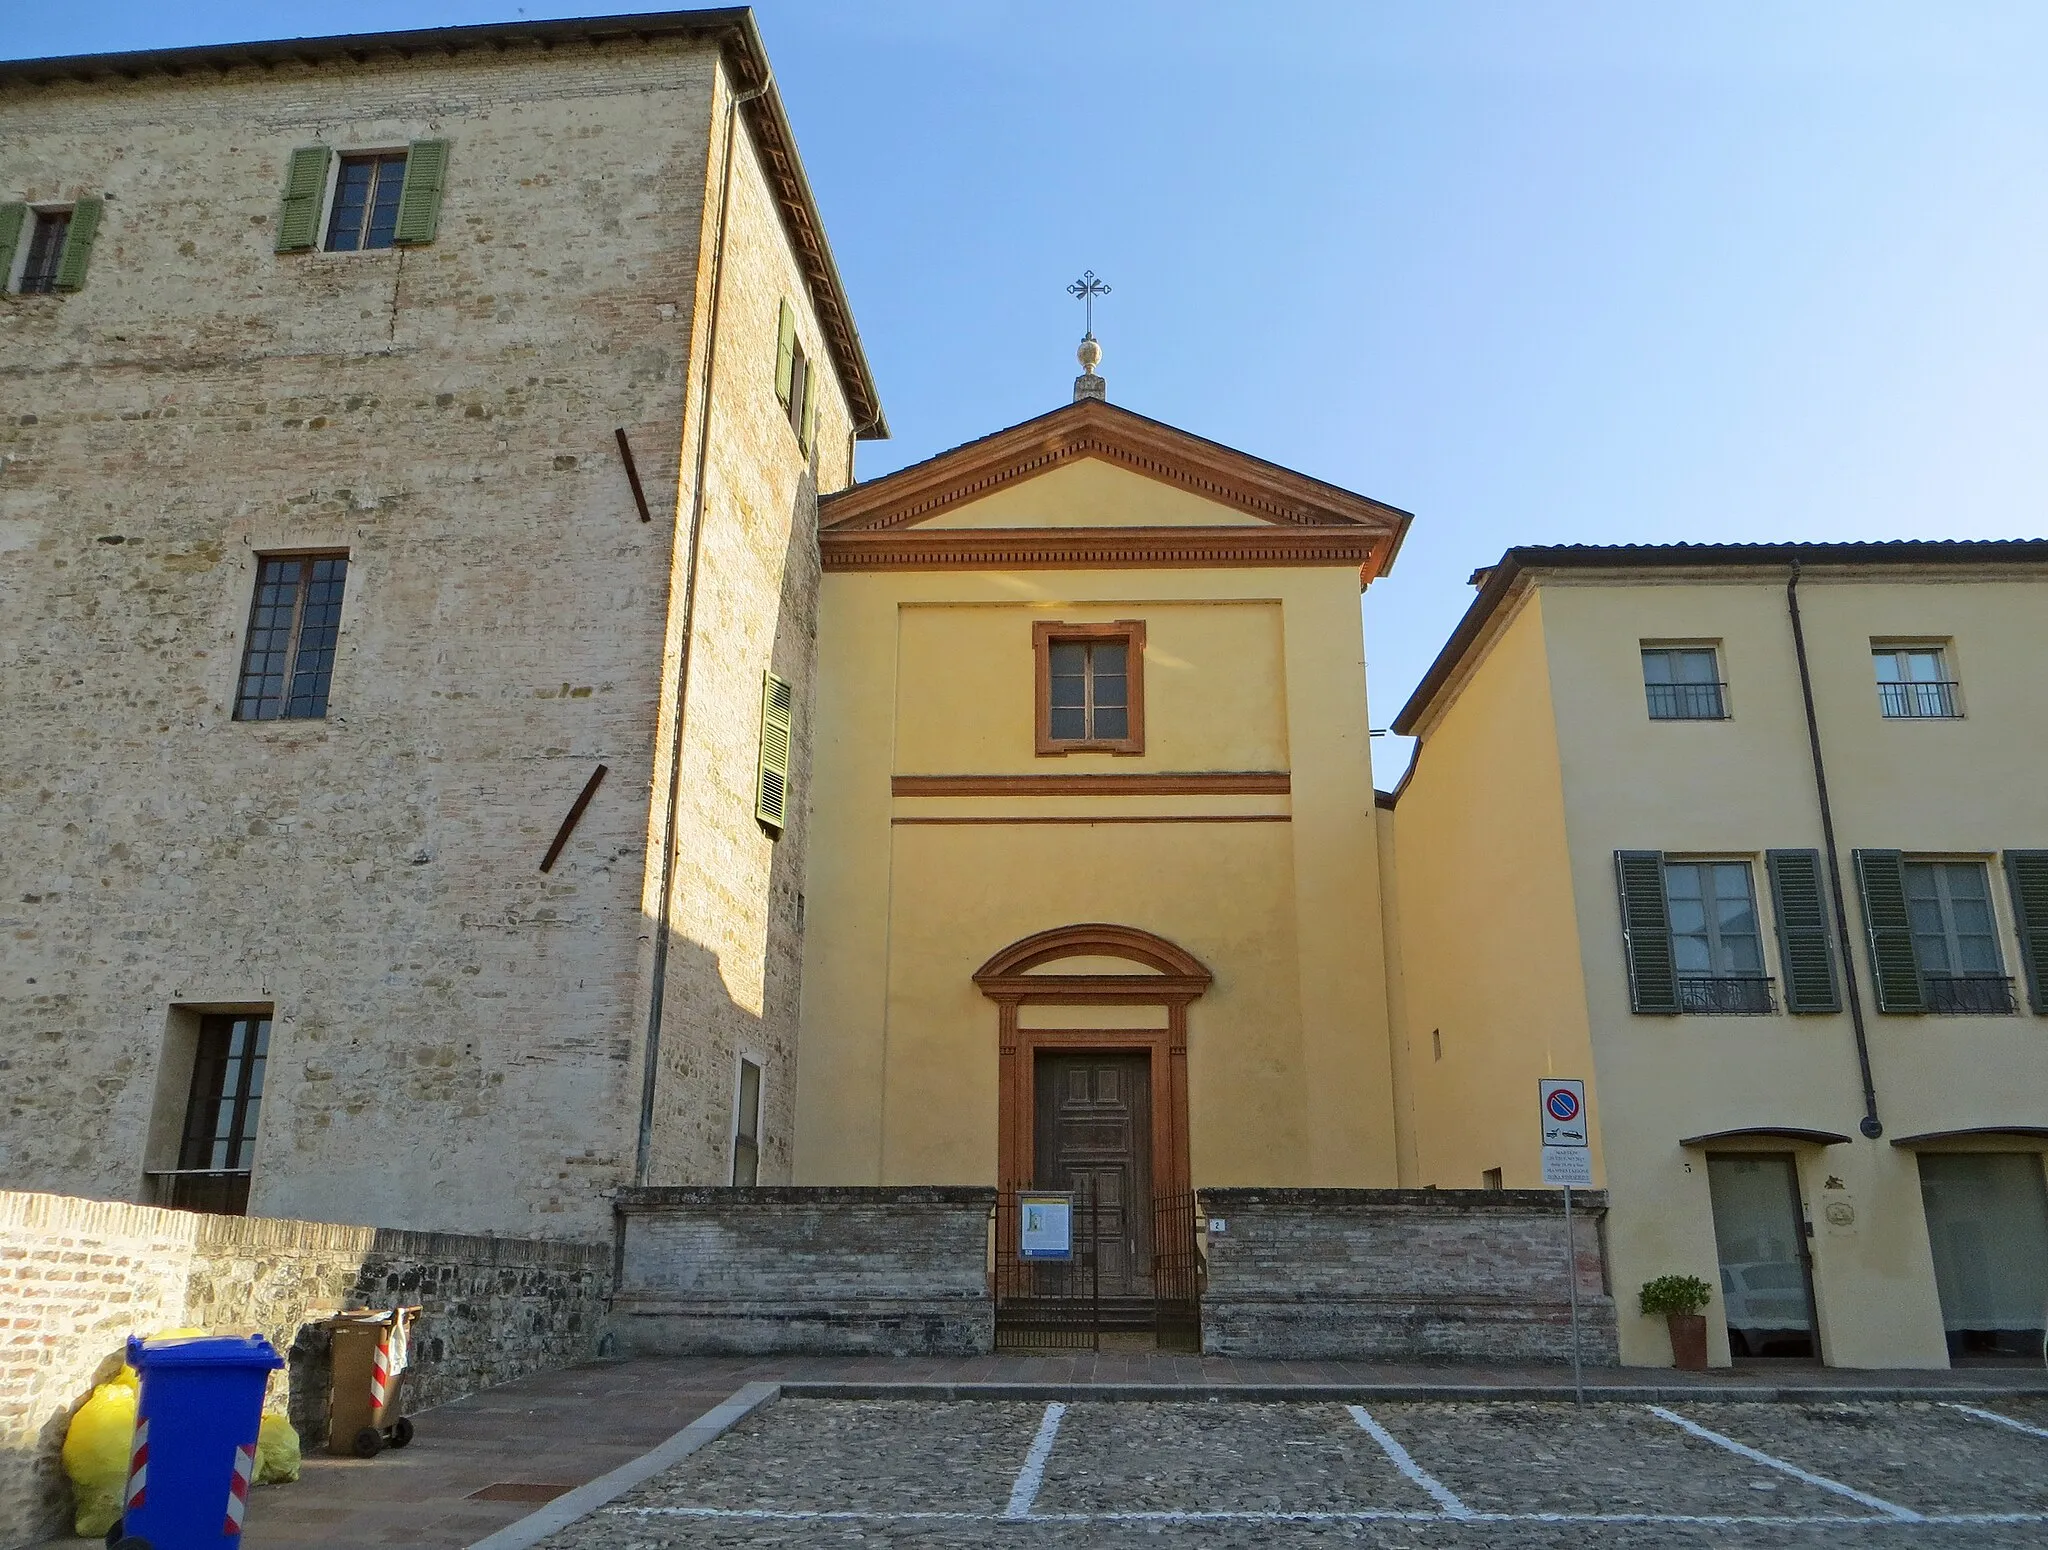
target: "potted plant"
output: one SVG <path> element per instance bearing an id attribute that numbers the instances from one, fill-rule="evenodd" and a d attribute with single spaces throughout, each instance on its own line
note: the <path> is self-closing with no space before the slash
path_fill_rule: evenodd
<path id="1" fill-rule="evenodd" d="M 1639 1294 L 1640 1311 L 1646 1316 L 1663 1315 L 1667 1321 L 1675 1365 L 1681 1369 L 1703 1371 L 1707 1366 L 1706 1323 L 1702 1311 L 1711 1299 L 1711 1286 L 1705 1281 L 1692 1275 L 1664 1275 L 1644 1283 Z"/>

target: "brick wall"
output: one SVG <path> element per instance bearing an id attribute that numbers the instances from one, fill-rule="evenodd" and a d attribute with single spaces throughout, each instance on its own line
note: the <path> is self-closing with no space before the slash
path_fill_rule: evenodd
<path id="1" fill-rule="evenodd" d="M 768 1187 L 755 1189 L 661 1188 L 622 1191 L 618 1203 L 622 1232 L 621 1271 L 611 1326 L 624 1353 L 639 1355 L 788 1352 L 912 1355 L 975 1354 L 992 1346 L 992 1319 L 986 1281 L 987 1226 L 994 1190 L 947 1187 L 842 1188 Z"/>
<path id="2" fill-rule="evenodd" d="M 1205 1213 L 1228 1227 L 1208 1240 L 1208 1287 L 1203 1302 L 1203 1348 L 1212 1354 L 1246 1357 L 1555 1362 L 1570 1361 L 1569 1293 L 1561 1197 L 1554 1191 L 1213 1189 L 1200 1192 Z M 1606 1280 L 1603 1228 L 1607 1205 L 1604 1191 L 1574 1195 L 1574 1237 L 1584 1359 L 1591 1363 L 1617 1363 L 1614 1304 Z"/>
<path id="3" fill-rule="evenodd" d="M 0 1185 L 146 1200 L 145 1172 L 175 1167 L 191 1062 L 176 1026 L 205 1008 L 275 1008 L 250 1208 L 265 1215 L 604 1241 L 612 1187 L 633 1177 L 641 1077 L 681 648 L 687 522 L 707 371 L 712 409 L 653 1169 L 663 1183 L 728 1179 L 736 1057 L 764 1064 L 763 1178 L 789 1176 L 808 714 L 798 717 L 794 821 L 778 842 L 753 817 L 763 669 L 791 679 L 807 712 L 815 631 L 815 490 L 850 478 L 847 409 L 828 372 L 816 458 L 806 462 L 775 395 L 777 317 L 787 295 L 813 358 L 830 353 L 758 154 L 738 148 L 714 373 L 704 247 L 729 89 L 715 38 L 667 36 L 566 49 L 523 46 L 0 88 L 0 199 L 108 200 L 85 287 L 70 296 L 0 296 L 0 664 L 0 812 L 9 822 L 9 885 L 0 899 L 0 1024 L 10 1029 Z M 431 136 L 452 147 L 438 237 L 428 246 L 370 252 L 275 253 L 278 196 L 294 147 L 384 148 Z M 349 564 L 327 717 L 255 723 L 232 719 L 259 554 L 345 549 Z M 537 863 L 597 763 L 610 771 L 551 873 Z M 629 433 L 654 520 L 639 521 L 613 436 Z"/>
<path id="4" fill-rule="evenodd" d="M 289 1411 L 309 1446 L 324 1437 L 325 1341 L 307 1326 L 311 1317 L 343 1305 L 388 1305 L 397 1297 L 426 1308 L 408 1379 L 417 1408 L 529 1373 L 586 1360 L 598 1354 L 610 1277 L 610 1250 L 599 1246 L 411 1232 L 269 1219 L 216 1217 L 50 1195 L 0 1192 L 0 1472 L 0 1547 L 31 1543 L 63 1519 L 70 1499 L 58 1456 L 70 1415 L 119 1359 L 127 1335 L 183 1325 L 261 1329 L 292 1362 L 273 1379 L 269 1404 Z"/>

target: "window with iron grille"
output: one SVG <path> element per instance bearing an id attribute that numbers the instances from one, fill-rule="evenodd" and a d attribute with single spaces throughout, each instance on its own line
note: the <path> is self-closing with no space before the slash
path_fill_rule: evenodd
<path id="1" fill-rule="evenodd" d="M 403 151 L 342 156 L 336 178 L 325 243 L 327 251 L 354 251 L 390 248 L 395 244 L 408 155 Z"/>
<path id="2" fill-rule="evenodd" d="M 1976 861 L 1906 861 L 1903 866 L 1907 912 L 1928 1011 L 1964 1013 L 2007 1013 L 2015 1010 L 2012 981 L 2003 971 L 1987 868 Z"/>
<path id="3" fill-rule="evenodd" d="M 70 210 L 30 212 L 32 226 L 18 289 L 21 294 L 49 294 L 56 290 L 60 266 L 72 218 Z"/>
<path id="4" fill-rule="evenodd" d="M 1033 624 L 1037 669 L 1036 751 L 1043 755 L 1095 750 L 1123 754 L 1143 753 L 1143 658 L 1145 630 L 1142 620 L 1095 625 Z"/>
<path id="5" fill-rule="evenodd" d="M 1881 714 L 1887 719 L 1955 719 L 1961 716 L 1957 681 L 1950 675 L 1945 650 L 1937 645 L 1920 646 L 1873 646 L 1873 657 Z"/>
<path id="6" fill-rule="evenodd" d="M 739 1062 L 739 1074 L 732 1172 L 732 1183 L 736 1186 L 752 1186 L 758 1183 L 762 1067 L 743 1057 Z"/>
<path id="7" fill-rule="evenodd" d="M 234 715 L 235 720 L 252 721 L 325 717 L 327 710 L 347 567 L 346 554 L 261 557 Z"/>
<path id="8" fill-rule="evenodd" d="M 1724 685 L 1719 672 L 1717 650 L 1709 647 L 1643 647 L 1641 654 L 1649 717 L 1658 720 L 1727 719 Z"/>
<path id="9" fill-rule="evenodd" d="M 1765 973 L 1761 933 L 1750 864 L 1746 861 L 1665 861 L 1664 886 L 1681 1011 L 1708 1013 L 1768 1012 L 1774 1010 L 1770 981 Z"/>
<path id="10" fill-rule="evenodd" d="M 271 1025 L 268 1013 L 208 1015 L 201 1019 L 176 1175 L 172 1175 L 171 1206 L 228 1214 L 246 1212 Z"/>

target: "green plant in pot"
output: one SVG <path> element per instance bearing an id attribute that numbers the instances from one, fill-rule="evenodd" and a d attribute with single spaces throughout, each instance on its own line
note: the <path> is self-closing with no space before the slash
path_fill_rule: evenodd
<path id="1" fill-rule="evenodd" d="M 1706 1324 L 1703 1311 L 1711 1299 L 1712 1290 L 1709 1283 L 1696 1276 L 1675 1274 L 1657 1277 L 1643 1284 L 1639 1294 L 1640 1311 L 1646 1316 L 1662 1315 L 1666 1318 L 1676 1367 L 1688 1370 L 1705 1370 L 1707 1363 Z"/>

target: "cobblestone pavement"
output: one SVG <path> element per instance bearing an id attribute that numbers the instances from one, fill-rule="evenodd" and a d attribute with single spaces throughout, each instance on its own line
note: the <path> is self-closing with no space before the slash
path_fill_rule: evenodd
<path id="1" fill-rule="evenodd" d="M 1716 1403 L 1432 1403 L 1058 1402 L 785 1399 L 756 1412 L 691 1459 L 546 1541 L 547 1550 L 866 1550 L 982 1547 L 1259 1546 L 1263 1550 L 1342 1544 L 1441 1550 L 1687 1547 L 1846 1547 L 2041 1547 L 2048 1544 L 2048 1401 L 2016 1397 L 1969 1405 L 1930 1402 Z"/>

